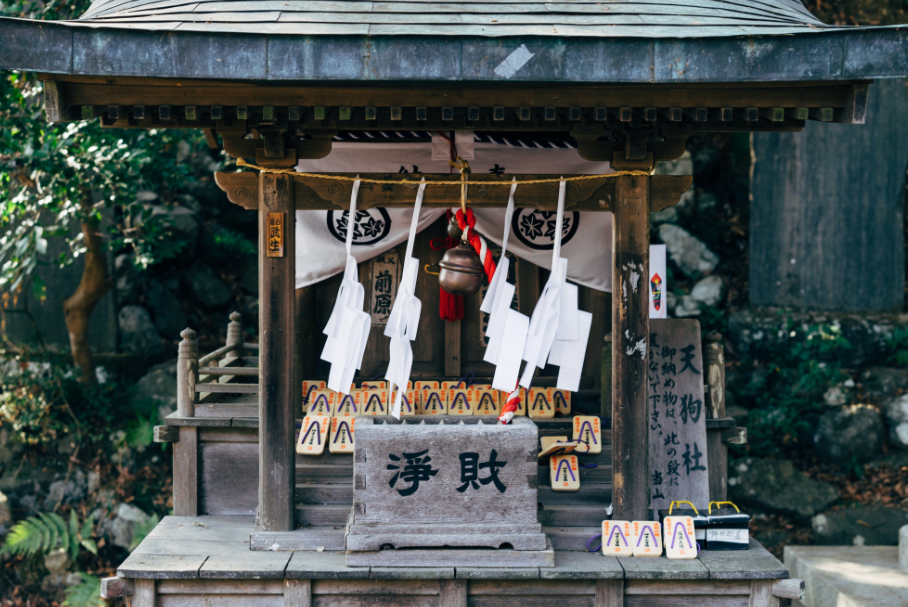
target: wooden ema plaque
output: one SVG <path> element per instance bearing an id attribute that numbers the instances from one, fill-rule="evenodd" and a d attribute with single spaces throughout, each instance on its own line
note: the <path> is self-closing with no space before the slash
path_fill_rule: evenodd
<path id="1" fill-rule="evenodd" d="M 366 389 L 362 391 L 361 399 L 362 407 L 362 415 L 387 415 L 388 390 L 384 388 L 382 389 Z"/>
<path id="2" fill-rule="evenodd" d="M 307 415 L 303 421 L 296 447 L 296 453 L 306 455 L 321 455 L 324 451 L 327 440 L 331 417 L 323 416 Z"/>
<path id="3" fill-rule="evenodd" d="M 528 413 L 530 418 L 551 418 L 555 415 L 554 392 L 554 388 L 530 388 L 528 394 Z"/>
<path id="4" fill-rule="evenodd" d="M 419 405 L 418 392 L 412 388 L 404 392 L 401 403 L 401 416 L 414 416 L 419 415 Z M 393 404 L 396 398 L 396 389 L 391 395 L 390 400 L 387 406 L 389 412 L 393 409 Z"/>
<path id="5" fill-rule="evenodd" d="M 631 522 L 627 521 L 611 520 L 613 521 L 606 520 L 602 522 L 602 539 L 601 550 L 603 555 L 608 556 L 633 556 L 633 552 L 632 548 L 633 538 Z"/>
<path id="6" fill-rule="evenodd" d="M 447 396 L 445 391 L 441 387 L 440 382 L 434 381 L 419 381 L 415 383 L 419 398 L 420 414 L 427 415 L 442 415 L 447 414 Z"/>
<path id="7" fill-rule="evenodd" d="M 458 416 L 473 416 L 476 409 L 477 401 L 475 390 L 471 388 L 452 388 L 447 390 L 448 414 Z"/>
<path id="8" fill-rule="evenodd" d="M 334 415 L 338 394 L 332 390 L 317 390 L 312 393 L 307 414 L 313 416 L 325 416 L 330 417 Z"/>
<path id="9" fill-rule="evenodd" d="M 353 454 L 354 450 L 354 429 L 356 417 L 335 417 L 331 419 L 331 433 L 328 445 L 330 453 L 346 453 Z"/>
<path id="10" fill-rule="evenodd" d="M 578 460 L 577 455 L 553 455 L 550 459 L 550 470 L 551 486 L 553 491 L 578 491 L 580 488 L 580 482 Z"/>
<path id="11" fill-rule="evenodd" d="M 652 512 L 668 509 L 671 502 L 677 500 L 688 500 L 701 509 L 706 509 L 709 500 L 703 365 L 699 322 L 695 320 L 665 319 L 651 319 L 649 347 L 646 352 L 647 362 L 647 404 L 649 424 L 649 463 Z"/>
<path id="12" fill-rule="evenodd" d="M 571 411 L 571 392 L 566 390 L 562 390 L 554 389 L 553 398 L 555 406 L 555 412 L 565 416 L 570 415 Z"/>
<path id="13" fill-rule="evenodd" d="M 302 382 L 302 409 L 304 413 L 308 411 L 308 405 L 311 394 L 315 391 L 320 390 L 327 390 L 327 384 L 325 381 L 317 380 L 307 380 Z"/>
<path id="14" fill-rule="evenodd" d="M 476 395 L 476 406 L 474 415 L 495 416 L 499 416 L 501 412 L 500 391 L 493 389 L 487 386 L 479 386 L 473 389 Z"/>
<path id="15" fill-rule="evenodd" d="M 505 567 L 510 562 L 537 562 L 536 566 L 549 566 L 546 537 L 537 518 L 538 500 L 536 482 L 538 467 L 536 456 L 538 434 L 536 425 L 528 418 L 516 418 L 508 426 L 478 417 L 445 416 L 406 423 L 368 417 L 357 418 L 353 489 L 354 493 L 353 519 L 346 536 L 347 564 L 353 566 L 391 564 L 398 566 L 432 566 L 424 550 L 379 550 L 383 547 L 404 548 L 479 547 L 499 549 L 505 544 L 513 548 L 496 552 L 494 556 Z M 476 565 L 470 550 L 459 550 L 464 561 L 460 566 Z M 508 558 L 529 559 L 509 562 Z"/>
<path id="16" fill-rule="evenodd" d="M 693 519 L 688 516 L 669 516 L 664 519 L 664 541 L 666 556 L 670 559 L 695 559 L 698 552 Z"/>
<path id="17" fill-rule="evenodd" d="M 633 521 L 631 525 L 632 526 L 633 540 L 632 550 L 634 556 L 643 557 L 657 557 L 662 555 L 662 543 L 661 526 L 658 522 L 650 521 Z"/>
<path id="18" fill-rule="evenodd" d="M 568 454 L 576 449 L 577 445 L 576 441 L 569 441 L 567 437 L 550 437 L 541 437 L 541 448 L 537 458 L 543 458 L 549 456 Z"/>
<path id="19" fill-rule="evenodd" d="M 354 417 L 359 415 L 362 410 L 362 403 L 363 395 L 361 390 L 353 390 L 349 395 L 337 394 L 337 402 L 334 415 L 337 417 Z"/>
<path id="20" fill-rule="evenodd" d="M 575 452 L 582 454 L 600 454 L 602 449 L 602 442 L 600 420 L 597 416 L 575 416 L 573 419 L 573 441 L 579 442 Z"/>

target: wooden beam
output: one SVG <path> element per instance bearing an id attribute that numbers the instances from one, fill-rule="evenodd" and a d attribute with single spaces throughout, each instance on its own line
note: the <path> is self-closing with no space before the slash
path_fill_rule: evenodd
<path id="1" fill-rule="evenodd" d="M 284 607 L 312 607 L 312 580 L 305 579 L 288 579 L 284 579 L 283 603 Z"/>
<path id="2" fill-rule="evenodd" d="M 154 442 L 158 443 L 179 442 L 179 428 L 175 426 L 162 425 L 164 426 L 155 426 L 153 430 L 153 438 Z"/>
<path id="3" fill-rule="evenodd" d="M 101 598 L 106 599 L 110 599 L 120 597 L 132 596 L 134 592 L 134 580 L 117 577 L 108 577 L 101 580 Z"/>
<path id="4" fill-rule="evenodd" d="M 294 209 L 299 210 L 338 210 L 348 207 L 353 182 L 294 175 Z M 362 178 L 399 180 L 401 184 L 388 187 L 363 183 L 359 192 L 357 209 L 377 208 L 411 207 L 419 183 L 410 175 L 362 173 Z M 569 211 L 612 211 L 617 178 L 601 178 L 568 182 L 565 208 Z M 482 185 L 492 183 L 509 183 L 514 176 L 519 180 L 542 179 L 557 179 L 561 175 L 491 175 L 478 174 L 470 176 L 469 203 L 474 208 L 505 208 L 508 201 L 509 187 Z M 258 174 L 249 171 L 231 173 L 215 172 L 215 181 L 219 188 L 226 193 L 230 201 L 248 210 L 258 209 L 259 203 L 256 193 Z M 657 175 L 650 178 L 650 211 L 657 212 L 675 204 L 692 183 L 692 176 L 673 176 Z M 515 204 L 520 207 L 555 211 L 558 183 L 521 185 L 515 193 Z M 429 208 L 443 208 L 460 205 L 460 189 L 453 186 L 434 187 L 430 185 L 426 190 L 423 206 Z M 453 180 L 450 174 L 423 174 L 427 182 Z M 347 173 L 326 173 L 326 175 L 355 176 Z"/>
<path id="5" fill-rule="evenodd" d="M 844 108 L 835 110 L 834 115 L 834 121 L 839 123 L 854 124 L 864 124 L 866 116 L 869 91 L 869 83 L 852 85 L 849 89 Z"/>
<path id="6" fill-rule="evenodd" d="M 294 412 L 300 410 L 301 385 L 296 377 L 295 348 L 295 240 L 293 199 L 294 183 L 291 177 L 285 174 L 263 173 L 258 175 L 259 221 L 260 369 L 259 440 L 259 528 L 263 531 L 289 531 L 295 529 L 294 514 L 295 469 L 294 464 Z M 270 257 L 269 216 L 276 213 L 283 214 L 283 226 L 281 255 Z"/>
<path id="7" fill-rule="evenodd" d="M 157 603 L 156 598 L 156 580 L 152 579 L 136 579 L 134 582 L 134 594 L 131 603 L 132 607 L 155 607 Z"/>
<path id="8" fill-rule="evenodd" d="M 175 516 L 198 516 L 198 440 L 197 427 L 187 426 L 179 426 L 179 440 L 173 444 L 174 457 L 173 482 L 173 507 Z"/>
<path id="9" fill-rule="evenodd" d="M 439 607 L 466 607 L 468 603 L 467 596 L 467 580 L 463 579 L 453 579 L 449 580 L 439 580 Z"/>
<path id="10" fill-rule="evenodd" d="M 445 321 L 444 326 L 444 375 L 454 378 L 459 378 L 461 375 L 462 363 L 462 320 Z"/>
<path id="11" fill-rule="evenodd" d="M 649 261 L 649 243 L 650 177 L 626 176 L 618 178 L 613 223 L 613 283 L 612 348 L 613 362 L 612 410 L 613 454 L 613 503 L 615 520 L 648 520 L 649 479 L 647 462 L 648 446 L 648 425 L 646 387 L 646 347 L 649 336 L 649 303 L 646 285 Z"/>
<path id="12" fill-rule="evenodd" d="M 595 607 L 624 607 L 624 579 L 600 579 L 596 581 L 596 588 Z"/>
<path id="13" fill-rule="evenodd" d="M 846 107 L 850 82 L 835 83 L 813 82 L 715 85 L 683 84 L 620 85 L 521 87 L 505 86 L 389 87 L 371 85 L 358 87 L 262 86 L 252 83 L 133 77 L 108 77 L 64 75 L 54 75 L 49 78 L 65 85 L 70 104 L 76 105 L 165 105 L 228 106 L 333 107 L 380 108 L 400 106 L 402 98 L 407 100 L 407 107 L 425 106 L 430 108 L 505 107 L 559 108 L 580 107 L 679 107 L 678 98 L 686 98 L 683 107 Z"/>

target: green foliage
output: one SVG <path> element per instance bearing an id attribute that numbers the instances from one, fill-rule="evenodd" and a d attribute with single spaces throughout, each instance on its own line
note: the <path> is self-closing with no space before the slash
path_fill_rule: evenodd
<path id="1" fill-rule="evenodd" d="M 14 555 L 31 556 L 47 553 L 58 548 L 68 549 L 73 562 L 78 556 L 82 547 L 97 556 L 97 546 L 91 538 L 94 517 L 89 516 L 80 527 L 75 511 L 71 509 L 68 525 L 62 517 L 53 512 L 42 512 L 14 525 L 7 536 L 1 552 Z"/>
<path id="2" fill-rule="evenodd" d="M 816 325 L 796 329 L 790 320 L 786 330 L 788 337 L 775 348 L 770 362 L 761 367 L 750 361 L 755 371 L 745 387 L 730 386 L 736 395 L 756 408 L 749 416 L 748 431 L 749 452 L 754 455 L 777 455 L 784 449 L 797 447 L 800 437 L 809 429 L 808 416 L 817 414 L 824 408 L 823 395 L 828 388 L 848 378 L 836 361 L 836 355 L 852 346 L 836 326 Z"/>
<path id="3" fill-rule="evenodd" d="M 891 352 L 888 361 L 901 367 L 908 366 L 908 328 L 897 328 L 893 333 L 892 337 L 887 340 L 888 346 Z"/>
<path id="4" fill-rule="evenodd" d="M 245 236 L 240 232 L 221 227 L 212 232 L 206 231 L 203 244 L 206 253 L 216 260 L 228 262 L 244 257 L 254 256 L 258 253 L 256 246 Z"/>
<path id="5" fill-rule="evenodd" d="M 159 522 L 159 518 L 157 514 L 155 514 L 143 523 L 138 523 L 135 528 L 133 538 L 128 548 L 131 553 L 140 544 L 155 527 Z"/>
<path id="6" fill-rule="evenodd" d="M 80 583 L 70 587 L 66 591 L 66 598 L 61 607 L 106 607 L 107 603 L 100 597 L 101 582 L 98 577 L 82 572 L 77 573 L 81 579 Z"/>

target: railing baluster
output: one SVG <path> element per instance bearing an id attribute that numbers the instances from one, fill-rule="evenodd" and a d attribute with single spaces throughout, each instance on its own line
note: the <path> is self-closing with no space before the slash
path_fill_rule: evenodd
<path id="1" fill-rule="evenodd" d="M 177 406 L 178 414 L 182 417 L 195 417 L 195 405 L 197 401 L 196 384 L 198 380 L 199 359 L 198 344 L 195 331 L 188 328 L 181 332 L 182 340 L 179 345 L 179 352 L 177 370 L 178 393 Z"/>

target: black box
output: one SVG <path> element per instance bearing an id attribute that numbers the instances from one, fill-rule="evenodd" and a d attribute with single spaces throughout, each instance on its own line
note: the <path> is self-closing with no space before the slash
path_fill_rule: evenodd
<path id="1" fill-rule="evenodd" d="M 749 546 L 749 527 L 750 515 L 743 513 L 730 502 L 723 502 L 719 504 L 730 504 L 730 507 L 713 509 L 713 501 L 707 514 L 706 537 L 706 544 L 704 548 L 710 550 L 747 550 Z"/>

